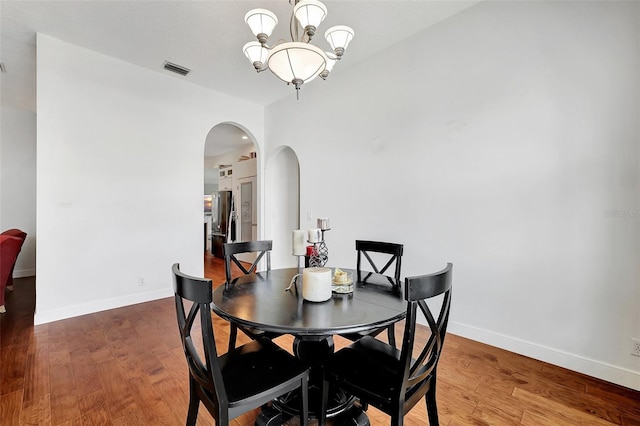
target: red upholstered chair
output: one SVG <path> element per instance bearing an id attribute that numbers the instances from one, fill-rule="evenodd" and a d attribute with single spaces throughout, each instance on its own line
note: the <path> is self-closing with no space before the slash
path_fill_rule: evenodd
<path id="1" fill-rule="evenodd" d="M 11 277 L 14 266 L 22 245 L 23 240 L 19 238 L 6 235 L 0 235 L 0 313 L 7 312 L 4 306 L 5 294 L 5 289 Z"/>
<path id="2" fill-rule="evenodd" d="M 19 229 L 12 228 L 14 229 L 9 229 L 3 232 L 0 235 L 4 235 L 18 238 L 22 240 L 21 246 L 23 245 L 25 240 L 26 240 L 27 234 Z M 8 281 L 6 285 L 6 288 L 12 291 L 13 289 L 13 273 L 15 266 L 15 260 L 13 266 L 12 266 L 10 275 L 9 276 Z"/>
<path id="3" fill-rule="evenodd" d="M 19 229 L 18 229 L 12 228 L 14 229 L 9 229 L 1 233 L 0 235 L 5 235 L 19 238 L 23 240 L 23 241 L 27 238 L 27 233 Z"/>

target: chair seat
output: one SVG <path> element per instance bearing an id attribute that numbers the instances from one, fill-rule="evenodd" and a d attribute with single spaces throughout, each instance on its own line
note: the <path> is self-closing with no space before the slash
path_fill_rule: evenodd
<path id="1" fill-rule="evenodd" d="M 363 399 L 375 406 L 387 406 L 392 403 L 393 395 L 397 395 L 398 389 L 401 385 L 398 381 L 398 373 L 400 358 L 400 351 L 389 345 L 370 336 L 365 336 L 351 345 L 340 350 L 333 355 L 331 359 L 330 370 L 336 382 L 341 386 L 358 390 L 357 394 Z"/>
<path id="2" fill-rule="evenodd" d="M 230 407 L 244 403 L 249 399 L 260 399 L 263 393 L 268 393 L 288 378 L 292 379 L 306 374 L 307 368 L 300 361 L 276 344 L 265 338 L 260 338 L 237 348 L 219 357 L 223 379 L 225 383 Z"/>

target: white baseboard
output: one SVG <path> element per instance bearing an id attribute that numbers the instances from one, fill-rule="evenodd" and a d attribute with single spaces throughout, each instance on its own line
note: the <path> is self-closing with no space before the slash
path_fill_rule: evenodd
<path id="1" fill-rule="evenodd" d="M 569 353 L 520 339 L 452 321 L 448 326 L 447 332 L 454 334 L 539 360 L 590 376 L 636 390 L 640 390 L 640 372 L 605 363 L 578 355 Z"/>
<path id="2" fill-rule="evenodd" d="M 36 312 L 34 316 L 34 325 L 38 325 L 74 317 L 117 308 L 150 301 L 173 296 L 173 290 L 169 288 L 147 292 L 134 294 L 122 297 L 115 298 L 97 301 L 89 303 L 65 307 L 65 308 L 50 310 L 42 312 L 38 310 L 36 305 Z"/>
<path id="3" fill-rule="evenodd" d="M 21 278 L 34 276 L 37 274 L 36 273 L 35 269 L 25 269 L 21 270 L 14 270 L 13 273 L 13 277 L 16 278 Z"/>

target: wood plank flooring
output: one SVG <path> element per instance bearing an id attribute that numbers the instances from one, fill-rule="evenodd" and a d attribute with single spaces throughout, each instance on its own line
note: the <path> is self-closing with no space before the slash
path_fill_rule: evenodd
<path id="1" fill-rule="evenodd" d="M 0 316 L 0 425 L 85 425 L 184 425 L 188 401 L 187 369 L 179 339 L 172 298 L 168 298 L 33 327 L 35 278 L 17 279 L 14 292 L 7 294 L 7 313 Z M 640 393 L 541 362 L 453 335 L 448 335 L 439 370 L 438 400 L 441 425 L 470 425 L 640 425 Z M 205 274 L 217 283 L 224 281 L 224 267 L 221 260 L 205 256 Z M 406 417 L 406 425 L 426 425 L 426 407 L 421 402 Z M 228 324 L 213 316 L 217 342 L 225 349 L 228 339 Z M 373 426 L 390 424 L 387 416 L 370 407 L 368 413 Z M 255 411 L 234 420 L 231 424 L 237 426 L 252 425 L 256 416 Z M 213 425 L 213 419 L 202 407 L 197 425 Z M 276 341 L 287 349 L 291 347 L 292 339 L 285 335 Z M 337 348 L 348 343 L 342 339 L 336 338 Z M 246 341 L 245 336 L 239 336 L 240 343 Z M 427 335 L 421 330 L 419 336 Z"/>

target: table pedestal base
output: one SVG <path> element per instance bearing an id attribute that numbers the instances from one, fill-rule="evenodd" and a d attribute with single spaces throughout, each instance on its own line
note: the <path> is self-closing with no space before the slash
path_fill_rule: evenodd
<path id="1" fill-rule="evenodd" d="M 255 426 L 298 426 L 301 424 L 299 418 L 288 415 L 273 407 L 263 407 L 262 411 L 256 419 Z M 352 406 L 351 408 L 336 416 L 327 419 L 326 426 L 370 426 L 369 420 L 365 412 L 360 408 L 356 406 Z M 311 420 L 309 425 L 317 425 L 318 421 Z"/>
<path id="2" fill-rule="evenodd" d="M 322 379 L 324 364 L 334 350 L 333 338 L 329 336 L 320 340 L 305 340 L 295 337 L 293 348 L 294 354 L 308 365 L 311 371 L 309 383 L 309 416 L 313 419 L 319 419 L 321 410 L 322 392 Z M 335 387 L 330 387 L 327 410 L 327 424 L 334 426 L 369 426 L 369 421 L 365 412 L 359 407 L 354 404 L 356 398 Z M 300 395 L 299 391 L 294 391 L 274 400 L 271 407 L 265 408 L 256 421 L 256 426 L 289 425 L 298 425 L 299 419 Z"/>

